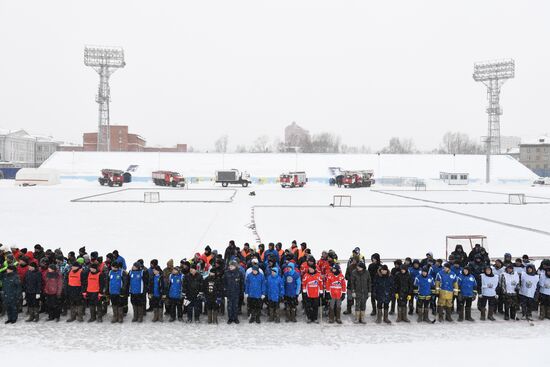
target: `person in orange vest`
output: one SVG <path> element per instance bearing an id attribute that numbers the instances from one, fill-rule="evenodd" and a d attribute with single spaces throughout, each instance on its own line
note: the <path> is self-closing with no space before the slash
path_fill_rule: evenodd
<path id="1" fill-rule="evenodd" d="M 89 268 L 88 272 L 84 275 L 85 283 L 83 287 L 84 291 L 82 295 L 85 300 L 87 300 L 90 311 L 90 317 L 88 322 L 92 322 L 96 321 L 101 323 L 103 320 L 103 314 L 100 302 L 105 293 L 106 279 L 105 274 L 99 271 L 98 264 L 92 263 Z"/>
<path id="2" fill-rule="evenodd" d="M 72 265 L 71 269 L 67 275 L 67 292 L 66 292 L 69 304 L 70 310 L 70 317 L 66 322 L 73 322 L 77 319 L 81 323 L 83 320 L 84 308 L 82 295 L 83 291 L 83 273 L 81 267 L 79 263 L 75 261 Z"/>
<path id="3" fill-rule="evenodd" d="M 208 245 L 207 245 L 204 250 L 204 252 L 201 256 L 201 259 L 204 261 L 205 265 L 205 270 L 209 270 L 211 265 L 211 261 L 212 261 L 214 255 L 213 255 L 211 247 Z"/>
<path id="4" fill-rule="evenodd" d="M 307 318 L 307 323 L 319 323 L 318 317 L 320 298 L 322 298 L 323 288 L 324 290 L 323 283 L 320 273 L 317 270 L 315 264 L 311 265 L 311 263 L 308 268 L 308 272 L 305 275 L 302 282 L 303 296 L 306 296 L 305 305 L 306 314 Z"/>
<path id="5" fill-rule="evenodd" d="M 305 256 L 307 256 L 306 250 L 307 248 L 307 244 L 304 242 L 303 241 L 300 245 L 300 250 L 299 248 L 298 253 L 297 260 L 299 261 Z"/>
<path id="6" fill-rule="evenodd" d="M 282 264 L 283 254 L 284 256 L 284 250 L 282 248 L 282 244 L 283 243 L 279 242 L 275 245 L 275 248 L 279 255 L 280 264 Z"/>
<path id="7" fill-rule="evenodd" d="M 291 248 L 289 249 L 292 254 L 293 254 L 295 259 L 297 260 L 298 258 L 298 250 L 297 241 L 295 240 L 293 240 L 291 244 Z"/>
<path id="8" fill-rule="evenodd" d="M 252 249 L 251 251 L 249 243 L 244 243 L 243 248 L 241 251 L 241 255 L 244 260 L 247 261 L 249 256 L 252 254 Z"/>

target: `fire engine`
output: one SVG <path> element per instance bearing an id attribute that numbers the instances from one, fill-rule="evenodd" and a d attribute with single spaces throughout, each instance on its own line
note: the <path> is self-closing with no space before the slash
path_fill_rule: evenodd
<path id="1" fill-rule="evenodd" d="M 184 187 L 186 182 L 185 178 L 181 176 L 178 172 L 168 171 L 153 171 L 152 174 L 152 179 L 155 185 L 160 186 L 167 186 L 178 187 L 176 186 Z"/>
<path id="2" fill-rule="evenodd" d="M 288 187 L 292 188 L 297 187 L 302 187 L 306 184 L 307 180 L 306 173 L 304 172 L 287 172 L 289 173 L 285 173 L 281 174 L 279 180 L 282 188 Z"/>
<path id="3" fill-rule="evenodd" d="M 342 179 L 342 185 L 347 188 L 369 187 L 376 182 L 373 178 L 374 172 L 371 170 L 365 170 L 361 171 L 344 171 Z"/>
<path id="4" fill-rule="evenodd" d="M 99 183 L 103 186 L 103 185 L 107 185 L 111 187 L 116 186 L 122 187 L 124 181 L 123 172 L 124 171 L 112 169 L 102 169 L 101 172 L 101 177 L 98 178 Z"/>

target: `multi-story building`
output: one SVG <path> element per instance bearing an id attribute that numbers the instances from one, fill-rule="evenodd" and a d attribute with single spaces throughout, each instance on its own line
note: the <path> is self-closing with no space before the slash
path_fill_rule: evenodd
<path id="1" fill-rule="evenodd" d="M 298 125 L 294 121 L 293 123 L 285 128 L 285 146 L 291 150 L 295 147 L 302 147 L 309 142 L 310 138 L 310 134 L 308 130 L 306 130 Z"/>
<path id="2" fill-rule="evenodd" d="M 36 135 L 32 135 L 23 130 L 12 131 L 4 130 L 0 130 L 0 161 L 10 162 L 19 167 L 37 167 L 56 151 L 60 143 L 56 141 L 54 141 L 52 137 Z"/>
<path id="3" fill-rule="evenodd" d="M 546 136 L 542 136 L 535 140 L 525 142 L 520 145 L 520 162 L 540 176 L 545 177 L 550 177 L 550 138 Z"/>

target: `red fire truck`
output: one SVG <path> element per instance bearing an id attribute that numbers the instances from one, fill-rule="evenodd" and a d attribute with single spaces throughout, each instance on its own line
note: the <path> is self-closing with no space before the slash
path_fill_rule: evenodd
<path id="1" fill-rule="evenodd" d="M 345 188 L 369 187 L 376 182 L 373 178 L 374 172 L 371 170 L 364 170 L 362 171 L 345 171 L 343 174 L 342 183 Z"/>
<path id="2" fill-rule="evenodd" d="M 292 188 L 297 187 L 302 187 L 306 184 L 307 180 L 306 173 L 304 172 L 287 172 L 289 173 L 285 173 L 281 174 L 279 180 L 282 188 L 288 187 Z"/>
<path id="3" fill-rule="evenodd" d="M 122 187 L 124 181 L 124 177 L 123 176 L 124 172 L 120 170 L 110 169 L 102 169 L 101 172 L 101 177 L 97 178 L 99 182 L 102 186 L 107 185 L 111 187 L 116 186 Z"/>
<path id="4" fill-rule="evenodd" d="M 168 171 L 153 171 L 152 174 L 152 179 L 155 185 L 162 186 L 167 186 L 178 187 L 176 186 L 184 187 L 186 182 L 185 178 L 181 176 L 178 172 Z"/>

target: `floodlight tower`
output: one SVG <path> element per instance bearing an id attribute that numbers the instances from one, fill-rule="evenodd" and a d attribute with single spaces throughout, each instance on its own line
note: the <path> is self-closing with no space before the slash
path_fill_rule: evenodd
<path id="1" fill-rule="evenodd" d="M 475 63 L 473 77 L 476 82 L 482 82 L 487 88 L 487 98 L 489 102 L 486 111 L 488 115 L 488 134 L 483 141 L 486 145 L 486 182 L 490 183 L 490 158 L 491 154 L 500 154 L 500 115 L 502 115 L 502 109 L 499 104 L 500 89 L 504 83 L 509 79 L 514 78 L 515 74 L 515 63 L 512 59 Z"/>
<path id="2" fill-rule="evenodd" d="M 109 111 L 110 95 L 109 78 L 116 70 L 125 66 L 124 55 L 124 50 L 120 47 L 90 46 L 85 46 L 84 53 L 84 62 L 86 66 L 90 66 L 99 74 L 100 78 L 98 93 L 96 96 L 96 101 L 99 105 L 98 131 L 97 140 L 97 151 L 110 151 L 110 122 Z"/>

